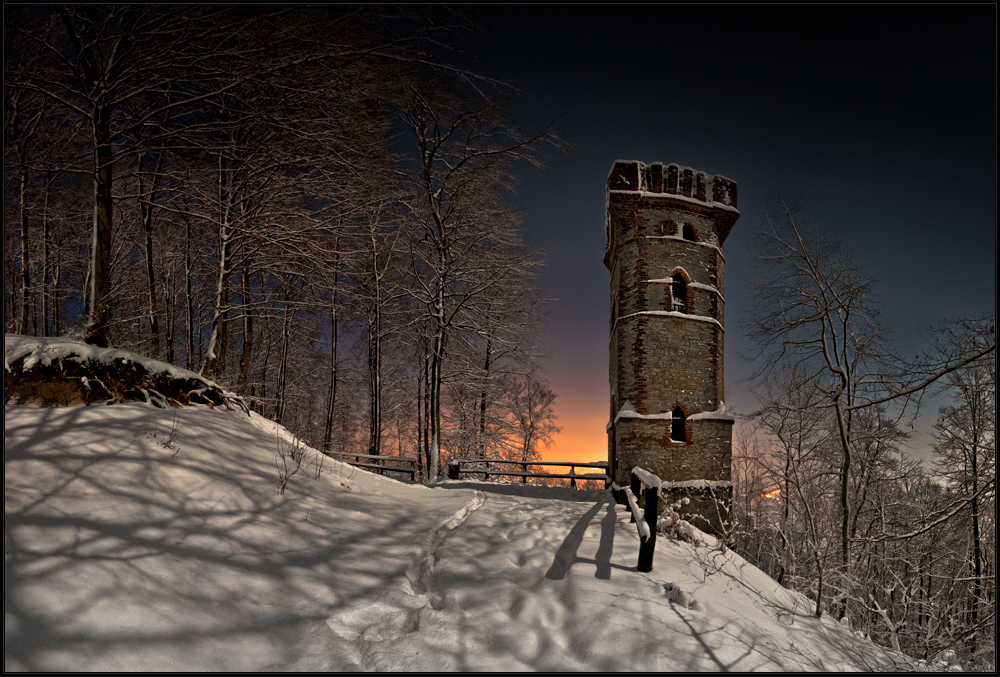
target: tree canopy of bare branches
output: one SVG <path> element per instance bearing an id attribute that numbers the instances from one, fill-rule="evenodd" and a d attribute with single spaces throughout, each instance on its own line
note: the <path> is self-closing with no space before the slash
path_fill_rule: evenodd
<path id="1" fill-rule="evenodd" d="M 994 498 L 995 340 L 993 318 L 948 318 L 933 332 L 927 349 L 913 361 L 900 359 L 882 322 L 876 284 L 844 245 L 780 200 L 764 221 L 756 257 L 759 264 L 753 318 L 747 328 L 757 347 L 754 387 L 761 406 L 736 437 L 736 506 L 741 524 L 739 547 L 785 584 L 799 588 L 814 598 L 816 615 L 831 612 L 889 646 L 928 658 L 943 650 L 955 650 L 978 666 L 992 666 L 994 614 L 988 610 L 994 595 L 992 563 Z M 906 449 L 912 438 L 901 426 L 903 413 L 915 417 L 922 397 L 934 388 L 950 393 L 951 403 L 941 409 L 935 431 L 937 462 L 931 467 L 920 462 Z"/>
<path id="2" fill-rule="evenodd" d="M 112 344 L 197 369 L 324 450 L 410 455 L 419 450 L 424 478 L 437 477 L 441 455 L 470 445 L 484 454 L 532 453 L 553 429 L 551 402 L 524 405 L 537 422 L 524 431 L 515 424 L 520 392 L 546 392 L 532 345 L 541 303 L 534 279 L 542 257 L 523 246 L 513 184 L 519 166 L 533 167 L 555 140 L 547 131 L 523 134 L 492 96 L 512 91 L 493 80 L 447 64 L 447 29 L 388 6 L 23 5 L 5 8 L 5 330 L 46 335 L 70 333 L 97 344 Z"/>

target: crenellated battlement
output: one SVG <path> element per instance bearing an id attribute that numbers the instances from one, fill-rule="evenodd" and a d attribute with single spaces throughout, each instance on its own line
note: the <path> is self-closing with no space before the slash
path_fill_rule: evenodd
<path id="1" fill-rule="evenodd" d="M 723 205 L 733 209 L 737 209 L 737 187 L 734 181 L 723 176 L 717 175 L 712 176 L 700 171 L 674 164 L 653 163 L 649 165 L 638 161 L 626 161 L 620 160 L 615 162 L 609 175 L 607 187 L 611 191 L 639 192 L 665 195 L 674 195 L 700 201 L 710 205 Z"/>

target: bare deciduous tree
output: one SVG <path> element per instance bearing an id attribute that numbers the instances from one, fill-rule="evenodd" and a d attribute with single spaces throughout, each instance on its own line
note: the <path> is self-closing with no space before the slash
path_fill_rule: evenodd
<path id="1" fill-rule="evenodd" d="M 972 627 L 978 626 L 982 611 L 995 596 L 995 579 L 984 571 L 989 560 L 983 526 L 984 516 L 988 522 L 995 511 L 995 457 L 996 389 L 995 361 L 987 355 L 948 375 L 946 382 L 952 403 L 941 408 L 935 428 L 937 470 L 967 498 L 969 539 L 971 543 L 971 553 L 969 558 L 971 583 L 970 614 Z M 947 355 L 956 353 L 965 354 L 981 349 L 994 340 L 995 322 L 990 318 L 976 321 L 960 320 L 946 323 L 935 333 L 939 350 Z"/>
<path id="2" fill-rule="evenodd" d="M 743 510 L 744 543 L 754 546 L 746 553 L 787 584 L 814 595 L 817 615 L 827 607 L 873 639 L 912 654 L 930 658 L 943 649 L 955 649 L 977 665 L 993 665 L 993 644 L 981 640 L 995 625 L 994 613 L 984 611 L 993 595 L 992 531 L 976 524 L 994 513 L 993 439 L 995 395 L 993 320 L 977 323 L 947 322 L 936 333 L 931 351 L 908 365 L 894 355 L 879 321 L 879 306 L 874 283 L 840 245 L 829 240 L 783 203 L 765 221 L 755 316 L 749 328 L 760 349 L 756 387 L 762 406 L 755 416 L 764 450 L 752 456 L 774 488 L 756 501 L 748 493 Z M 940 462 L 936 476 L 905 452 L 909 436 L 899 426 L 900 417 L 935 383 L 944 383 L 954 396 L 950 405 L 942 409 L 936 430 Z M 755 472 L 734 473 L 738 493 L 755 491 Z M 781 549 L 759 547 L 772 531 L 780 537 Z"/>
<path id="3" fill-rule="evenodd" d="M 520 275 L 535 259 L 521 247 L 513 212 L 502 203 L 502 189 L 512 181 L 514 165 L 521 162 L 537 164 L 542 146 L 553 139 L 547 132 L 527 136 L 508 126 L 497 107 L 485 102 L 473 106 L 460 100 L 440 101 L 414 91 L 404 118 L 415 144 L 416 162 L 410 175 L 414 192 L 410 206 L 416 226 L 411 247 L 415 281 L 414 297 L 422 308 L 428 341 L 428 403 L 426 461 L 430 478 L 436 477 L 440 470 L 442 389 L 445 361 L 454 332 L 466 321 L 476 301 Z"/>
<path id="4" fill-rule="evenodd" d="M 749 333 L 760 348 L 761 367 L 757 377 L 763 376 L 781 365 L 795 365 L 803 381 L 823 397 L 810 406 L 829 412 L 834 418 L 841 456 L 839 472 L 840 498 L 840 564 L 845 574 L 850 564 L 850 525 L 851 521 L 850 482 L 855 442 L 854 410 L 882 393 L 886 373 L 893 357 L 886 333 L 879 319 L 880 307 L 872 278 L 863 271 L 843 245 L 826 237 L 817 227 L 803 227 L 794 209 L 780 201 L 763 226 L 764 247 L 756 255 L 766 271 L 756 286 L 757 300 Z"/>

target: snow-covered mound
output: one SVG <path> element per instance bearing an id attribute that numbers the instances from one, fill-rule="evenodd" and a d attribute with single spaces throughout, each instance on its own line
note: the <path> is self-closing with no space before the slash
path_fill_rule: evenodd
<path id="1" fill-rule="evenodd" d="M 69 338 L 41 338 L 6 334 L 4 355 L 5 377 L 5 402 L 26 404 L 59 405 L 136 401 L 148 402 L 160 406 L 198 403 L 244 407 L 238 397 L 191 371 L 126 351 L 99 347 Z"/>
<path id="2" fill-rule="evenodd" d="M 429 488 L 371 475 L 296 444 L 286 430 L 253 414 L 203 406 L 162 409 L 142 402 L 103 407 L 5 406 L 5 669 L 10 670 L 533 670 L 822 670 L 912 668 L 831 620 L 813 618 L 809 601 L 784 589 L 733 553 L 661 538 L 651 574 L 637 574 L 638 536 L 626 513 L 604 493 L 451 481 Z"/>

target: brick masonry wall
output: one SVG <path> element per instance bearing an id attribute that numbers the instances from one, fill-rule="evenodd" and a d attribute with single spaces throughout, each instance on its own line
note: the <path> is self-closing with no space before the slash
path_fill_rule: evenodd
<path id="1" fill-rule="evenodd" d="M 620 418 L 612 429 L 614 435 L 613 446 L 617 450 L 613 471 L 615 481 L 621 486 L 628 486 L 632 467 L 639 466 L 655 474 L 663 480 L 672 482 L 702 479 L 731 481 L 731 446 L 732 422 L 720 420 L 695 420 L 686 422 L 689 443 L 671 442 L 669 421 L 657 419 Z"/>
<path id="2" fill-rule="evenodd" d="M 614 336 L 612 385 L 618 402 L 614 415 L 627 399 L 640 414 L 657 414 L 671 411 L 679 405 L 687 414 L 715 411 L 719 406 L 722 389 L 721 372 L 722 330 L 715 324 L 671 316 L 638 315 L 619 320 Z"/>

